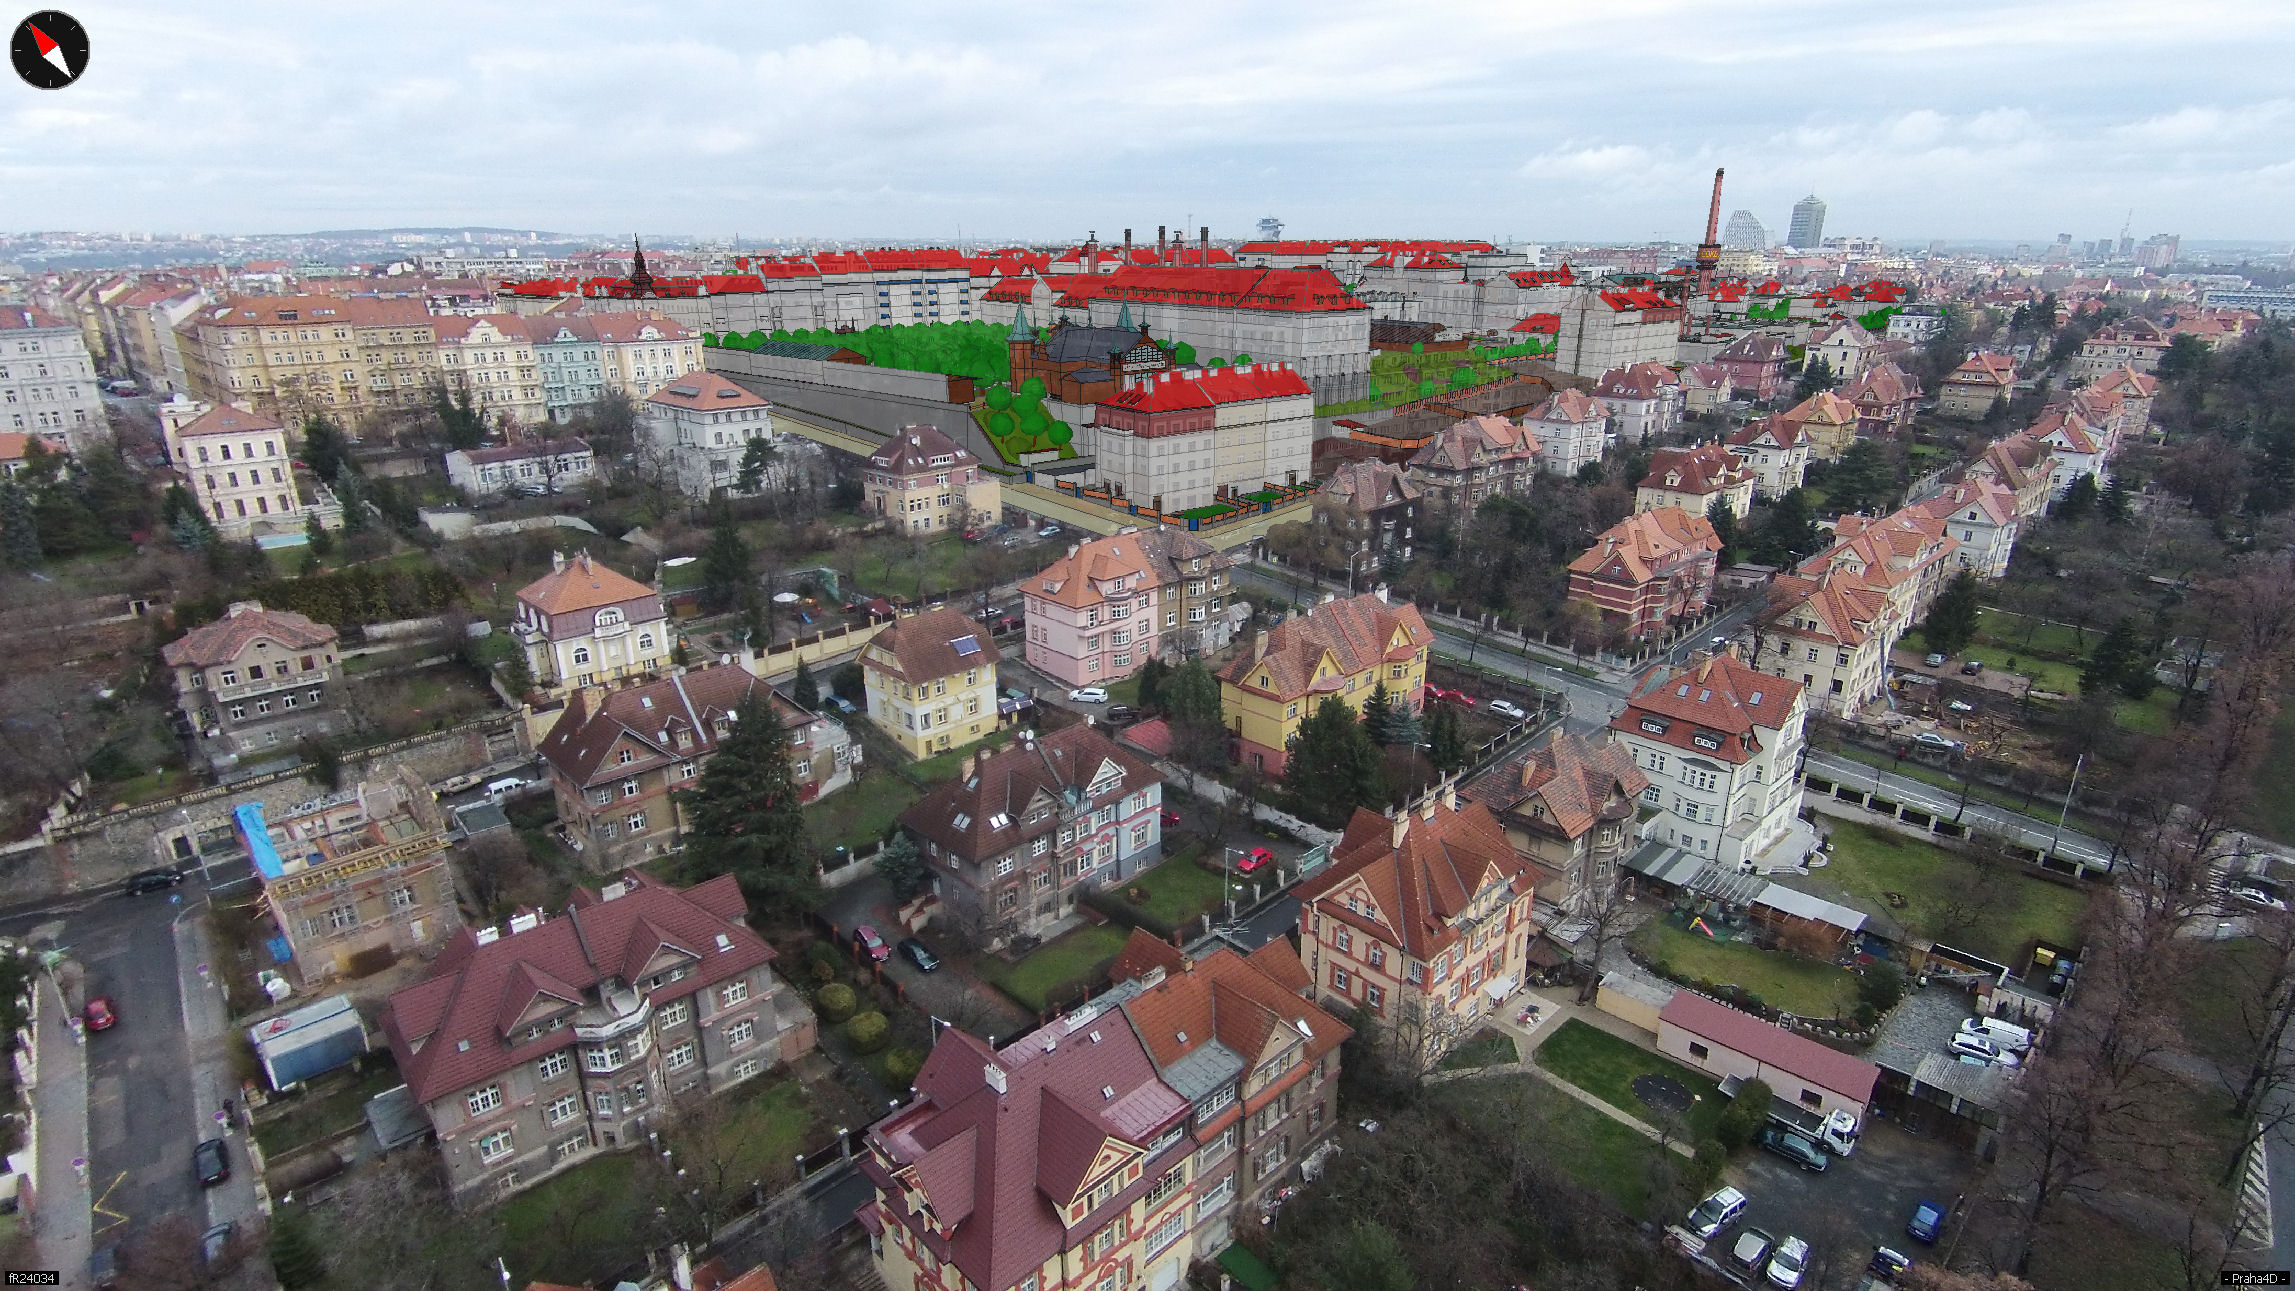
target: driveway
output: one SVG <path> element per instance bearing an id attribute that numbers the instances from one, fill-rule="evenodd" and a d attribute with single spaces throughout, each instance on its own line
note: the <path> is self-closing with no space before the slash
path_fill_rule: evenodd
<path id="1" fill-rule="evenodd" d="M 1937 1252 L 1919 1244 L 1906 1233 L 1905 1225 L 1917 1200 L 1935 1200 L 1949 1208 L 1969 1187 L 1979 1164 L 1973 1156 L 1944 1142 L 1913 1135 L 1894 1123 L 1869 1116 L 1855 1154 L 1834 1158 L 1828 1170 L 1813 1174 L 1756 1145 L 1737 1155 L 1724 1170 L 1723 1181 L 1740 1189 L 1750 1199 L 1746 1216 L 1707 1248 L 1724 1262 L 1738 1231 L 1748 1224 L 1761 1228 L 1780 1240 L 1790 1233 L 1812 1244 L 1812 1275 L 1818 1274 L 1817 1261 L 1830 1259 L 1837 1270 L 1846 1260 L 1849 1272 L 1862 1268 L 1876 1245 L 1886 1245 L 1925 1264 L 1953 1239 L 1954 1221 L 1949 1221 Z M 1836 1273 L 1831 1284 L 1844 1286 L 1849 1280 Z M 1815 1277 L 1804 1285 L 1829 1285 Z"/>
<path id="2" fill-rule="evenodd" d="M 922 973 L 896 952 L 881 966 L 885 978 L 900 985 L 910 1005 L 929 1016 L 956 1025 L 980 1037 L 996 1036 L 1008 1039 L 1028 1028 L 1034 1020 L 1004 995 L 968 971 L 935 930 L 929 927 L 918 937 L 942 962 L 935 973 Z M 863 923 L 873 926 L 889 945 L 897 945 L 904 935 L 894 917 L 898 906 L 888 885 L 873 873 L 837 889 L 819 913 L 837 928 L 841 946 L 848 946 L 852 929 Z"/>

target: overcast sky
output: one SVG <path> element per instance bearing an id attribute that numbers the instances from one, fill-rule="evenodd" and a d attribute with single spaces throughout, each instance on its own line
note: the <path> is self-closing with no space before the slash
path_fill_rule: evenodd
<path id="1" fill-rule="evenodd" d="M 475 224 L 553 230 L 875 238 L 1064 238 L 1206 224 L 1230 237 L 1275 214 L 1291 236 L 1697 239 L 1715 165 L 1729 168 L 1722 215 L 1745 206 L 1781 238 L 1791 203 L 1813 190 L 1830 204 L 1826 232 L 1908 238 L 2083 238 L 2166 231 L 2191 239 L 2295 237 L 2295 6 L 2276 0 L 2086 0 L 2082 3 L 1586 0 L 1498 3 L 950 4 L 434 5 L 414 0 L 187 5 L 64 0 L 92 33 L 92 67 L 60 93 L 0 83 L 0 227 L 226 232 Z"/>

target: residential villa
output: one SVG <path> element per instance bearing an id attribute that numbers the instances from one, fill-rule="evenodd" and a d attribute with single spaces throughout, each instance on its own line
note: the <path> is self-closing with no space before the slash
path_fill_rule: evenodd
<path id="1" fill-rule="evenodd" d="M 1894 436 L 1910 426 L 1921 390 L 1920 382 L 1895 363 L 1884 359 L 1846 385 L 1839 393 L 1857 409 L 1859 435 L 1877 437 Z"/>
<path id="2" fill-rule="evenodd" d="M 963 759 L 958 778 L 936 786 L 899 816 L 901 825 L 917 842 L 944 917 L 981 945 L 1002 946 L 1017 936 L 1053 936 L 1077 917 L 1076 902 L 1083 893 L 1129 879 L 1162 859 L 1162 778 L 1151 766 L 1091 725 L 1076 725 L 999 750 L 984 746 Z"/>
<path id="3" fill-rule="evenodd" d="M 1786 378 L 1787 348 L 1783 342 L 1766 335 L 1755 334 L 1740 337 L 1714 354 L 1710 361 L 1728 374 L 1731 397 L 1760 401 L 1771 398 L 1788 388 Z"/>
<path id="4" fill-rule="evenodd" d="M 1539 470 L 1556 476 L 1571 477 L 1588 464 L 1600 462 L 1606 448 L 1609 429 L 1609 408 L 1603 401 L 1574 389 L 1560 390 L 1524 416 L 1521 426 L 1536 439 Z"/>
<path id="5" fill-rule="evenodd" d="M 1973 355 L 1946 377 L 1938 396 L 1937 411 L 1940 416 L 1972 420 L 1981 419 L 1988 415 L 1995 403 L 2011 394 L 2015 380 L 2015 360 L 2007 355 L 1980 351 Z"/>
<path id="6" fill-rule="evenodd" d="M 1568 567 L 1569 600 L 1591 606 L 1607 623 L 1617 625 L 1635 639 L 1661 633 L 1674 623 L 1703 613 L 1712 593 L 1721 542 L 1709 520 L 1675 507 L 1663 507 L 1631 515 L 1606 531 Z"/>
<path id="7" fill-rule="evenodd" d="M 1829 390 L 1818 392 L 1780 415 L 1785 422 L 1797 426 L 1807 443 L 1810 456 L 1816 460 L 1833 461 L 1841 457 L 1856 440 L 1861 424 L 1861 414 L 1852 402 Z"/>
<path id="8" fill-rule="evenodd" d="M 567 492 L 585 484 L 595 477 L 595 461 L 588 442 L 578 438 L 530 441 L 469 450 L 451 450 L 444 455 L 449 484 L 473 497 L 494 496 L 512 492 L 542 494 Z"/>
<path id="9" fill-rule="evenodd" d="M 976 457 L 931 424 L 917 424 L 904 427 L 869 457 L 863 478 L 865 512 L 888 518 L 895 530 L 915 534 L 939 534 L 994 523 L 1002 514 L 1000 486 L 995 477 L 982 469 Z"/>
<path id="10" fill-rule="evenodd" d="M 1862 376 L 1878 359 L 1879 337 L 1859 321 L 1849 320 L 1816 329 L 1810 336 L 1806 348 L 1806 362 L 1812 365 L 1821 360 L 1827 364 L 1837 381 L 1846 384 Z"/>
<path id="11" fill-rule="evenodd" d="M 698 501 L 742 492 L 740 474 L 752 441 L 776 442 L 769 401 L 720 375 L 705 371 L 692 371 L 659 389 L 640 405 L 639 431 L 643 449 L 672 478 L 685 497 Z"/>
<path id="12" fill-rule="evenodd" d="M 1911 625 L 1900 616 L 1885 587 L 1868 582 L 1858 570 L 1834 566 L 1812 577 L 1780 573 L 1768 587 L 1768 612 L 1754 622 L 1749 662 L 1756 670 L 1766 668 L 1779 677 L 1798 676 L 1811 708 L 1839 717 L 1854 717 L 1864 705 L 1884 695 L 1889 651 Z"/>
<path id="13" fill-rule="evenodd" d="M 266 820 L 264 803 L 243 803 L 232 813 L 261 887 L 261 907 L 284 941 L 302 984 L 313 987 L 337 978 L 365 976 L 406 955 L 425 953 L 442 944 L 460 925 L 455 882 L 449 866 L 444 820 L 430 789 L 411 775 L 403 782 L 371 780 L 287 809 L 274 820 Z"/>
<path id="14" fill-rule="evenodd" d="M 1538 473 L 1540 441 L 1528 430 L 1500 415 L 1482 415 L 1461 420 L 1446 428 L 1411 456 L 1407 465 L 1409 476 L 1428 498 L 1457 515 L 1468 515 L 1486 499 L 1499 496 L 1527 498 Z"/>
<path id="15" fill-rule="evenodd" d="M 1075 686 L 1106 684 L 1130 676 L 1151 659 L 1187 657 L 1223 649 L 1232 635 L 1225 603 L 1232 560 L 1195 535 L 1160 527 L 1146 532 L 1132 531 L 1072 544 L 1066 554 L 1023 584 L 1026 609 L 1025 661 L 1039 671 Z"/>
<path id="16" fill-rule="evenodd" d="M 585 549 L 570 559 L 553 552 L 553 570 L 520 590 L 510 632 L 524 650 L 535 689 L 559 697 L 578 687 L 613 683 L 662 670 L 669 665 L 673 643 L 667 613 L 659 593 L 595 560 Z"/>
<path id="17" fill-rule="evenodd" d="M 2084 476 L 2094 478 L 2100 487 L 2104 481 L 2108 464 L 2117 447 L 2116 432 L 2092 424 L 2070 408 L 2053 408 L 2047 411 L 2024 432 L 2047 445 L 2052 466 L 2049 478 L 2051 500 L 2061 498 L 2076 480 Z"/>
<path id="18" fill-rule="evenodd" d="M 1805 707 L 1804 688 L 1791 680 L 1760 674 L 1733 653 L 1699 657 L 1683 668 L 1660 670 L 1639 686 L 1608 727 L 1624 739 L 1649 783 L 1642 800 L 1657 813 L 1643 831 L 1649 840 L 1741 870 L 1768 868 L 1764 856 L 1793 833 L 1800 796 L 1799 777 Z"/>
<path id="19" fill-rule="evenodd" d="M 1811 452 L 1811 443 L 1801 426 L 1783 414 L 1771 414 L 1749 423 L 1726 438 L 1724 443 L 1728 451 L 1746 463 L 1754 475 L 1756 496 L 1774 499 L 1802 485 Z"/>
<path id="20" fill-rule="evenodd" d="M 1955 553 L 1958 567 L 1972 571 L 1979 577 L 1992 581 L 2004 577 L 2020 527 L 2013 495 L 1991 478 L 1982 476 L 1949 484 L 1942 492 L 1918 505 L 1943 523 L 1958 543 Z"/>
<path id="21" fill-rule="evenodd" d="M 1601 907 L 1620 863 L 1639 842 L 1637 807 L 1649 783 L 1627 747 L 1614 733 L 1571 734 L 1557 728 L 1546 740 L 1530 744 L 1459 788 L 1460 796 L 1486 807 L 1497 817 L 1513 850 L 1535 867 L 1536 894 L 1542 902 L 1570 914 Z"/>
<path id="22" fill-rule="evenodd" d="M 337 631 L 292 611 L 266 610 L 258 601 L 233 602 L 220 619 L 197 627 L 162 648 L 162 661 L 173 672 L 178 706 L 196 746 L 213 766 L 227 767 L 249 758 L 290 753 L 301 739 L 328 734 L 341 717 L 329 701 L 339 645 Z"/>
<path id="23" fill-rule="evenodd" d="M 2173 339 L 2168 332 L 2150 321 L 2139 317 L 2126 319 L 2097 328 L 2082 345 L 2076 368 L 2077 375 L 2090 378 L 2100 377 L 2120 368 L 2128 368 L 2143 374 L 2155 373 L 2161 357 L 2171 345 Z"/>
<path id="24" fill-rule="evenodd" d="M 1376 458 L 1344 463 L 1331 471 L 1318 490 L 1330 507 L 1347 513 L 1355 519 L 1348 527 L 1361 526 L 1365 547 L 1382 555 L 1390 551 L 1407 561 L 1412 555 L 1416 521 L 1425 496 L 1399 466 Z"/>
<path id="25" fill-rule="evenodd" d="M 1756 479 L 1753 471 L 1719 442 L 1686 449 L 1662 449 L 1652 454 L 1651 470 L 1637 488 L 1635 508 L 1638 512 L 1673 506 L 1697 516 L 1707 516 L 1716 500 L 1727 502 L 1733 515 L 1741 519 L 1750 511 Z"/>
<path id="26" fill-rule="evenodd" d="M 432 1127 L 448 1191 L 456 1201 L 473 1205 L 519 1190 L 607 1149 L 637 1147 L 690 1094 L 716 1094 L 812 1050 L 817 1026 L 802 998 L 772 971 L 775 951 L 745 924 L 747 902 L 730 874 L 683 890 L 634 871 L 594 892 L 578 887 L 563 913 L 515 915 L 507 926 L 458 931 L 418 983 L 393 993 L 381 1022 L 402 1078 Z"/>
<path id="27" fill-rule="evenodd" d="M 1418 713 L 1422 706 L 1427 660 L 1434 636 L 1415 605 L 1390 603 L 1383 587 L 1349 599 L 1330 599 L 1255 635 L 1253 647 L 1220 670 L 1223 707 L 1235 739 L 1237 760 L 1270 776 L 1282 775 L 1291 738 L 1325 698 L 1337 698 L 1358 713 L 1380 685 L 1393 700 Z"/>
<path id="28" fill-rule="evenodd" d="M 917 758 L 979 741 L 998 727 L 997 663 L 1001 655 L 984 627 L 953 608 L 940 608 L 898 620 L 883 629 L 860 653 L 868 717 L 903 749 Z"/>
<path id="29" fill-rule="evenodd" d="M 1635 445 L 1675 432 L 1680 426 L 1684 410 L 1683 382 L 1671 367 L 1661 363 L 1644 362 L 1605 372 L 1592 392 L 1609 410 L 1612 420 L 1608 431 L 1624 444 Z"/>
<path id="30" fill-rule="evenodd" d="M 1331 865 L 1294 889 L 1300 904 L 1298 932 L 1305 968 L 1325 1006 L 1350 1011 L 1379 1030 L 1379 1042 L 1410 1060 L 1428 1064 L 1475 1031 L 1517 989 L 1537 926 L 1531 918 L 1539 873 L 1519 855 L 1490 807 L 1460 797 L 1447 781 L 1439 790 L 1389 816 L 1358 808 L 1331 854 Z"/>

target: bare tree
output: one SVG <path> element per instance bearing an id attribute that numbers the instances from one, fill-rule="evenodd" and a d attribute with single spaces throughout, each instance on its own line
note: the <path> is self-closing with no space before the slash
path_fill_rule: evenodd
<path id="1" fill-rule="evenodd" d="M 2256 914 L 2247 953 L 2224 956 L 2210 962 L 2208 990 L 2231 1003 L 2237 1052 L 2218 1065 L 2220 1083 L 2234 1101 L 2230 1114 L 2244 1131 L 2239 1150 L 2228 1164 L 2222 1183 L 2229 1183 L 2253 1144 L 2295 1120 L 2295 1051 L 2288 1042 L 2295 1037 L 2295 919 L 2280 912 Z"/>
<path id="2" fill-rule="evenodd" d="M 1635 927 L 1641 921 L 1625 879 L 1621 879 L 1614 864 L 1589 862 L 1597 871 L 1573 897 L 1572 914 L 1586 926 L 1576 943 L 1587 950 L 1579 968 L 1581 975 L 1576 1003 L 1584 1006 L 1596 999 L 1603 971 L 1602 962 L 1611 946 Z"/>

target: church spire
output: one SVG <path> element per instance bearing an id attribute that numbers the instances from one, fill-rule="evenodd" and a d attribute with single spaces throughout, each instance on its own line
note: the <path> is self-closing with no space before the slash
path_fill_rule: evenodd
<path id="1" fill-rule="evenodd" d="M 1016 310 L 1015 320 L 1007 337 L 1007 342 L 1032 342 L 1035 338 L 1034 329 L 1029 326 L 1024 306 Z"/>
<path id="2" fill-rule="evenodd" d="M 642 249 L 642 240 L 633 234 L 633 263 L 629 281 L 636 294 L 643 296 L 651 296 L 653 289 L 653 279 L 647 269 Z"/>

